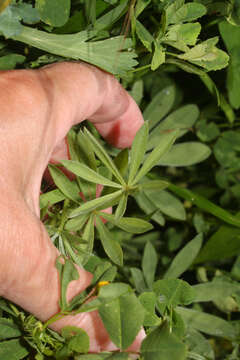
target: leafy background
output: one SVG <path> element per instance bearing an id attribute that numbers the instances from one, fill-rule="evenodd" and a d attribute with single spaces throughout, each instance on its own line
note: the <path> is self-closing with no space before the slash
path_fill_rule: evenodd
<path id="1" fill-rule="evenodd" d="M 136 136 L 131 150 L 120 151 L 105 144 L 88 122 L 71 130 L 68 136 L 71 160 L 48 168 L 56 185 L 43 184 L 40 200 L 41 216 L 52 240 L 61 252 L 63 260 L 56 263 L 61 281 L 60 317 L 68 313 L 98 310 L 111 339 L 122 351 L 88 355 L 89 341 L 87 334 L 81 329 L 65 327 L 59 335 L 47 327 L 56 317 L 44 324 L 4 299 L 0 299 L 0 359 L 68 359 L 83 360 L 116 359 L 127 360 L 130 355 L 124 351 L 130 345 L 142 325 L 147 334 L 137 358 L 146 360 L 221 359 L 236 360 L 240 358 L 239 344 L 240 334 L 239 308 L 240 304 L 240 181 L 240 92 L 240 5 L 238 0 L 225 1 L 141 0 L 82 0 L 20 1 L 0 0 L 0 69 L 37 68 L 49 63 L 70 60 L 86 61 L 114 74 L 135 99 L 143 112 L 145 123 Z M 65 293 L 69 282 L 78 277 L 73 262 L 94 273 L 93 282 L 85 292 L 67 304 Z M 75 180 L 71 181 L 61 171 L 62 165 L 75 174 Z M 104 185 L 102 196 L 94 201 L 97 183 Z M 113 206 L 113 215 L 105 214 L 100 211 L 109 206 Z M 84 303 L 93 292 L 98 296 L 92 301 Z M 83 192 L 85 201 L 79 197 L 79 191 Z"/>

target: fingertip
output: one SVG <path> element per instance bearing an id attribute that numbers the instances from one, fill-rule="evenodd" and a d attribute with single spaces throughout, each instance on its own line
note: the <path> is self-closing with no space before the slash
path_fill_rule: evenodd
<path id="1" fill-rule="evenodd" d="M 126 148 L 131 146 L 134 138 L 137 132 L 144 122 L 142 114 L 138 106 L 131 96 L 127 95 L 129 100 L 128 105 L 124 113 L 111 122 L 99 123 L 95 124 L 96 128 L 105 139 L 112 145 L 119 148 Z"/>

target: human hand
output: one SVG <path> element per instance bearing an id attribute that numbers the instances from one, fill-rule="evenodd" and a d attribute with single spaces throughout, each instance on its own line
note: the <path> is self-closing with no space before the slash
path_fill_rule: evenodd
<path id="1" fill-rule="evenodd" d="M 39 70 L 0 71 L 0 99 L 1 113 L 0 138 L 1 147 L 0 164 L 1 168 L 0 183 L 1 192 L 0 215 L 0 242 L 1 246 L 0 259 L 0 295 L 12 301 L 44 321 L 59 311 L 60 282 L 55 264 L 58 253 L 39 218 L 39 196 L 42 177 L 49 161 L 57 161 L 67 158 L 67 150 L 64 138 L 71 127 L 87 118 L 92 122 L 100 133 L 112 144 L 118 147 L 129 147 L 137 131 L 143 123 L 142 116 L 136 104 L 113 76 L 89 65 L 78 63 L 60 63 L 45 67 Z M 51 325 L 56 331 L 67 325 L 79 326 L 87 332 L 90 338 L 90 352 L 96 352 L 102 350 L 113 350 L 117 348 L 112 344 L 97 312 L 93 312 L 66 317 Z M 78 267 L 80 278 L 70 283 L 67 293 L 68 301 L 90 284 L 93 275 Z M 144 334 L 140 332 L 130 349 L 137 352 Z"/>

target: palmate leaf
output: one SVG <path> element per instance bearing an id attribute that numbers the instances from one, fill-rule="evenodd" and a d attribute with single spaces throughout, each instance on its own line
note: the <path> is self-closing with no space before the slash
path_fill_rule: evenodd
<path id="1" fill-rule="evenodd" d="M 64 166 L 67 169 L 72 172 L 76 175 L 82 178 L 87 181 L 108 186 L 115 188 L 122 188 L 122 186 L 121 185 L 106 178 L 90 168 L 84 164 L 80 163 L 76 161 L 68 160 L 62 160 L 61 162 Z"/>
<path id="2" fill-rule="evenodd" d="M 94 37 L 97 33 L 97 31 L 83 31 L 76 34 L 64 35 L 52 34 L 32 28 L 24 26 L 22 26 L 21 31 L 18 35 L 12 34 L 9 35 L 16 41 L 20 41 L 29 45 L 50 53 L 75 60 L 83 60 L 99 67 L 104 70 L 114 74 L 123 74 L 127 71 L 131 71 L 138 62 L 134 59 L 137 55 L 132 51 L 119 51 L 119 49 L 126 50 L 132 47 L 132 42 L 130 38 L 123 41 L 124 37 L 120 36 L 113 37 L 105 40 L 97 41 L 87 41 Z"/>

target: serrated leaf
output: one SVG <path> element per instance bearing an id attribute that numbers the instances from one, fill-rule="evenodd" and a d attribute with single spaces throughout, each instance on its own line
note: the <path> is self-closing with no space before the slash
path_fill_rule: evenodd
<path id="1" fill-rule="evenodd" d="M 47 52 L 67 58 L 85 61 L 97 66 L 104 70 L 114 74 L 123 74 L 128 71 L 132 70 L 137 63 L 134 59 L 137 55 L 132 51 L 123 51 L 131 48 L 133 42 L 129 39 L 123 42 L 124 36 L 117 36 L 105 40 L 95 41 L 88 41 L 97 33 L 92 31 L 84 31 L 74 34 L 68 35 L 61 35 L 49 33 L 25 26 L 22 26 L 19 31 L 19 28 L 14 31 L 9 28 L 8 36 L 14 38 L 14 40 L 22 42 Z M 121 47 L 122 45 L 122 51 L 120 52 Z"/>
<path id="2" fill-rule="evenodd" d="M 194 301 L 195 296 L 195 292 L 193 288 L 186 282 L 182 280 L 176 279 L 165 279 L 156 281 L 153 285 L 153 290 L 156 294 L 158 298 L 157 303 L 158 308 L 162 315 L 165 313 L 166 308 L 176 307 L 178 305 L 188 305 Z"/>
<path id="3" fill-rule="evenodd" d="M 143 309 L 139 301 L 136 297 L 134 293 L 122 295 L 118 298 L 107 304 L 103 304 L 99 309 L 99 313 L 104 325 L 108 332 L 110 338 L 114 343 L 118 347 L 123 350 L 130 346 L 136 337 L 142 325 L 144 316 Z"/>
<path id="4" fill-rule="evenodd" d="M 118 227 L 127 232 L 138 234 L 143 233 L 149 231 L 153 229 L 153 226 L 148 222 L 142 219 L 130 217 L 123 217 L 120 219 L 116 221 L 114 215 L 112 214 L 105 213 L 101 212 L 101 216 Z"/>
<path id="5" fill-rule="evenodd" d="M 205 160 L 211 155 L 211 148 L 206 145 L 202 143 L 198 142 L 187 142 L 174 145 L 168 153 L 162 157 L 158 164 L 158 165 L 163 166 L 172 166 L 177 167 L 184 166 L 188 166 L 196 164 Z"/>
<path id="6" fill-rule="evenodd" d="M 126 185 L 124 180 L 122 176 L 114 163 L 103 147 L 91 133 L 85 128 L 85 133 L 90 141 L 91 141 L 94 151 L 95 152 L 97 156 L 107 168 L 118 180 L 122 185 Z"/>
<path id="7" fill-rule="evenodd" d="M 188 49 L 187 45 L 189 45 L 193 46 L 197 43 L 198 36 L 201 30 L 201 25 L 198 23 L 189 23 L 187 24 L 181 24 L 169 26 L 168 31 L 165 37 L 164 42 L 166 42 L 170 45 L 182 51 L 187 51 Z"/>
<path id="8" fill-rule="evenodd" d="M 71 212 L 70 211 L 69 218 L 71 218 L 82 214 L 91 212 L 93 210 L 101 210 L 108 207 L 113 206 L 118 202 L 122 194 L 121 190 L 115 192 L 89 201 L 85 203 Z"/>
<path id="9" fill-rule="evenodd" d="M 150 241 L 148 241 L 145 246 L 142 260 L 142 268 L 144 276 L 144 277 L 149 288 L 151 289 L 154 280 L 156 268 L 157 267 L 158 259 L 157 253 L 154 247 Z"/>
<path id="10" fill-rule="evenodd" d="M 132 186 L 131 185 L 134 181 L 134 179 L 139 168 L 143 160 L 145 153 L 147 145 L 148 137 L 148 122 L 145 122 L 138 131 L 134 139 L 131 150 L 130 155 L 129 175 L 128 180 L 128 185 Z"/>
<path id="11" fill-rule="evenodd" d="M 172 261 L 169 268 L 168 269 L 164 276 L 165 279 L 177 278 L 179 277 L 191 266 L 199 252 L 202 245 L 203 239 L 203 238 L 202 234 L 198 234 L 195 238 L 185 245 L 185 247 L 180 251 L 178 253 Z"/>
<path id="12" fill-rule="evenodd" d="M 169 20 L 169 23 L 172 24 L 184 22 L 191 22 L 201 17 L 207 13 L 207 10 L 205 6 L 200 3 L 196 3 L 194 2 L 192 3 L 187 3 L 182 6 L 174 12 Z"/>
<path id="13" fill-rule="evenodd" d="M 76 183 L 76 182 L 70 180 L 57 166 L 50 164 L 48 166 L 51 175 L 56 185 L 66 197 L 72 200 L 77 203 L 81 202 L 80 201 L 79 189 Z"/>
<path id="14" fill-rule="evenodd" d="M 90 168 L 86 165 L 72 160 L 62 160 L 61 162 L 64 166 L 67 169 L 72 172 L 76 175 L 90 182 L 103 185 L 108 186 L 115 188 L 122 188 L 122 186 L 121 185 L 106 178 L 100 174 Z"/>
<path id="15" fill-rule="evenodd" d="M 229 57 L 226 52 L 219 49 L 215 46 L 218 41 L 218 37 L 214 37 L 207 40 L 195 46 L 188 51 L 183 54 L 177 56 L 180 59 L 186 60 L 204 68 L 208 71 L 215 70 L 220 70 L 228 65 Z"/>
<path id="16" fill-rule="evenodd" d="M 144 162 L 140 170 L 136 176 L 132 185 L 136 184 L 139 180 L 147 174 L 158 162 L 163 155 L 169 150 L 176 139 L 178 134 L 178 131 L 173 131 L 169 133 L 162 134 L 159 140 L 160 144 L 150 153 Z"/>
<path id="17" fill-rule="evenodd" d="M 120 245 L 117 241 L 112 238 L 111 234 L 107 228 L 99 217 L 96 217 L 96 226 L 100 236 L 101 242 L 106 253 L 113 262 L 120 266 L 124 265 L 123 264 L 123 254 L 122 249 Z"/>
<path id="18" fill-rule="evenodd" d="M 154 71 L 158 69 L 158 67 L 164 63 L 166 58 L 165 53 L 165 48 L 160 44 L 155 41 L 154 44 L 154 52 L 151 63 L 151 70 Z"/>
<path id="19" fill-rule="evenodd" d="M 160 326 L 151 331 L 148 335 L 143 341 L 141 347 L 141 353 L 144 357 L 144 360 L 164 360 L 168 359 L 175 360 L 186 360 L 187 356 L 187 349 L 186 345 L 181 342 L 178 337 L 171 333 L 168 324 L 165 320 Z"/>

